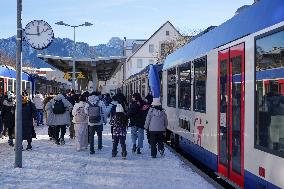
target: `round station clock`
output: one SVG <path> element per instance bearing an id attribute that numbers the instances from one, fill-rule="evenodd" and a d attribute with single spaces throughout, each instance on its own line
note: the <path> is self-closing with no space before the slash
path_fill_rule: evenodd
<path id="1" fill-rule="evenodd" d="M 27 43 L 33 48 L 39 50 L 45 49 L 46 48 L 50 45 L 54 38 L 54 34 L 52 29 L 50 25 L 46 22 L 42 20 L 36 20 L 29 22 L 26 26 L 24 32 L 24 38 Z"/>

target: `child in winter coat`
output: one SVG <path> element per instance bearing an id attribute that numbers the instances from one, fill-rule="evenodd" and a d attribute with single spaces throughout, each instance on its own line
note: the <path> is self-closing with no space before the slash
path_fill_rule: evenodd
<path id="1" fill-rule="evenodd" d="M 123 108 L 121 104 L 117 104 L 116 108 L 116 112 L 115 116 L 113 116 L 110 122 L 111 125 L 113 129 L 113 142 L 112 157 L 116 157 L 117 153 L 118 153 L 117 150 L 118 143 L 120 142 L 122 150 L 122 159 L 125 159 L 127 154 L 125 140 L 126 142 L 126 136 L 127 132 L 126 130 L 128 121 Z"/>
<path id="2" fill-rule="evenodd" d="M 164 153 L 164 144 L 163 142 L 164 138 L 164 134 L 166 130 L 168 123 L 167 116 L 165 112 L 162 108 L 161 103 L 159 98 L 154 98 L 152 104 L 152 106 L 148 112 L 146 120 L 144 127 L 147 130 L 149 130 L 151 149 L 151 154 L 152 158 L 156 158 L 157 154 L 157 149 L 156 145 L 158 144 L 158 150 L 163 157 Z"/>
<path id="3" fill-rule="evenodd" d="M 75 104 L 72 111 L 73 121 L 75 128 L 75 132 L 77 136 L 75 139 L 76 143 L 76 147 L 77 151 L 79 151 L 83 149 L 87 149 L 88 145 L 88 116 L 85 112 L 84 110 L 86 105 L 86 98 L 88 98 L 84 95 L 81 95 L 79 98 L 79 102 Z"/>

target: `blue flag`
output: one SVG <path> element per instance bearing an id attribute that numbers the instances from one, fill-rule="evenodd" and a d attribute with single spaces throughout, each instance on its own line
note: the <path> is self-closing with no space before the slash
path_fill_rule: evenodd
<path id="1" fill-rule="evenodd" d="M 156 66 L 151 64 L 150 66 L 149 73 L 149 84 L 152 94 L 153 97 L 156 98 L 160 98 L 160 81 L 159 76 L 157 71 Z"/>

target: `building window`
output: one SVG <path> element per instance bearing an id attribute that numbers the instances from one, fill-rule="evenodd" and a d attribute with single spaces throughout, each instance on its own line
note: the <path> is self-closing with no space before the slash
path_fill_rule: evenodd
<path id="1" fill-rule="evenodd" d="M 166 36 L 169 36 L 170 35 L 170 31 L 166 31 Z"/>
<path id="2" fill-rule="evenodd" d="M 143 66 L 143 59 L 137 59 L 137 68 L 142 68 Z"/>
<path id="3" fill-rule="evenodd" d="M 149 53 L 154 53 L 154 44 L 150 44 L 149 47 Z"/>
<path id="4" fill-rule="evenodd" d="M 194 63 L 194 104 L 194 110 L 200 112 L 206 112 L 206 85 L 207 75 L 206 58 L 200 58 L 202 59 L 195 60 Z"/>
<path id="5" fill-rule="evenodd" d="M 281 157 L 284 157 L 284 31 L 278 31 L 279 32 L 268 35 L 264 34 L 267 36 L 262 36 L 256 40 L 255 61 L 256 78 L 255 85 L 256 93 L 255 102 L 256 106 L 255 115 L 255 144 L 256 148 Z"/>
<path id="6" fill-rule="evenodd" d="M 189 63 L 187 63 L 179 67 L 178 72 L 179 70 L 179 79 L 178 100 L 179 108 L 188 109 L 190 109 L 191 103 L 191 64 Z"/>
<path id="7" fill-rule="evenodd" d="M 168 85 L 167 100 L 167 105 L 170 107 L 176 107 L 176 69 L 174 68 L 169 70 L 168 69 L 167 80 L 168 84 L 167 87 Z"/>
<path id="8" fill-rule="evenodd" d="M 149 65 L 152 64 L 154 64 L 154 60 L 153 59 L 149 59 Z"/>

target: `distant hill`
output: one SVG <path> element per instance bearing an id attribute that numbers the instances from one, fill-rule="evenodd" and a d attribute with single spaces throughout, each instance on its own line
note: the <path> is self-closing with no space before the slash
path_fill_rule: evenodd
<path id="1" fill-rule="evenodd" d="M 38 51 L 31 48 L 25 41 L 23 47 L 23 61 L 24 65 L 28 65 L 39 68 L 47 67 L 51 67 L 50 65 L 35 56 L 38 54 L 47 54 L 49 55 L 69 57 L 73 55 L 73 40 L 66 38 L 55 38 L 53 42 L 47 49 Z M 81 57 L 88 58 L 102 57 L 117 56 L 121 56 L 123 53 L 123 40 L 117 37 L 112 37 L 107 44 L 102 44 L 95 46 L 89 46 L 87 43 L 79 42 L 76 43 L 76 57 L 83 58 Z M 8 56 L 14 60 L 16 56 L 16 37 L 15 36 L 5 39 L 0 39 L 0 50 L 4 52 Z"/>

